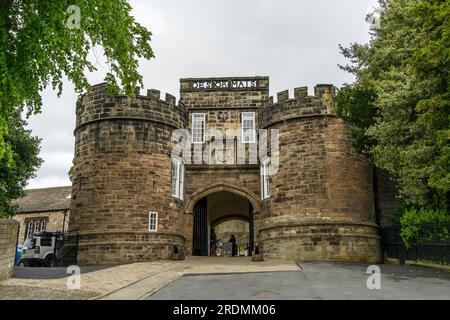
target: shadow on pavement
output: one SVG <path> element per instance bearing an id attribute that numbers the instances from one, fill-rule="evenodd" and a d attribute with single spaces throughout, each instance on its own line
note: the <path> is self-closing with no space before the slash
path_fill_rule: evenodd
<path id="1" fill-rule="evenodd" d="M 22 279 L 58 279 L 67 277 L 72 273 L 66 273 L 67 267 L 56 267 L 52 268 L 44 267 L 26 267 L 14 266 L 13 278 Z M 85 266 L 81 267 L 81 274 L 84 274 L 114 267 L 117 265 L 108 265 L 106 266 Z"/>

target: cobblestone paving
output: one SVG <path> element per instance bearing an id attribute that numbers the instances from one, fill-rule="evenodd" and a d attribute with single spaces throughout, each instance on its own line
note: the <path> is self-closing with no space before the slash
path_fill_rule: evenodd
<path id="1" fill-rule="evenodd" d="M 81 267 L 81 290 L 67 290 L 67 275 L 65 268 L 43 268 L 17 267 L 14 273 L 16 277 L 11 279 L 0 282 L 0 300 L 11 299 L 87 299 L 102 295 L 118 289 L 156 273 L 173 267 L 174 263 L 170 262 L 146 262 L 123 265 L 103 267 Z"/>

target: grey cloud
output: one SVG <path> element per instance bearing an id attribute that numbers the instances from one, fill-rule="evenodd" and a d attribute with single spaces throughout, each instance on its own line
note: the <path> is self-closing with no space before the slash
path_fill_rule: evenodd
<path id="1" fill-rule="evenodd" d="M 272 93 L 308 84 L 310 92 L 316 83 L 331 83 L 338 85 L 352 81 L 352 77 L 337 68 L 337 64 L 346 62 L 337 49 L 339 43 L 347 46 L 351 42 L 367 42 L 369 27 L 365 21 L 365 16 L 376 4 L 376 0 L 305 0 L 301 1 L 233 0 L 224 1 L 198 0 L 193 1 L 171 0 L 131 1 L 135 18 L 153 32 L 152 46 L 157 59 L 141 62 L 140 70 L 143 75 L 146 88 L 155 88 L 178 96 L 179 77 L 265 75 L 270 76 Z M 38 176 L 30 182 L 29 187 L 45 187 L 55 185 L 71 184 L 67 176 L 73 155 L 76 93 L 70 84 L 66 83 L 62 97 L 58 99 L 52 90 L 46 90 L 43 95 L 44 106 L 42 114 L 32 117 L 29 121 L 34 134 L 42 138 L 42 156 L 46 161 L 38 172 Z M 95 50 L 97 58 L 92 54 L 93 61 L 99 60 L 99 71 L 88 76 L 92 83 L 101 82 L 107 69 L 102 65 L 101 50 Z"/>

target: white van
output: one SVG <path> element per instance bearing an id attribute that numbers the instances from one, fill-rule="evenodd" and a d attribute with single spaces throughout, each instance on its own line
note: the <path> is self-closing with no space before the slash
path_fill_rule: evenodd
<path id="1" fill-rule="evenodd" d="M 54 232 L 44 232 L 35 233 L 32 238 L 25 241 L 22 251 L 22 255 L 19 261 L 19 266 L 41 266 L 52 267 L 54 264 L 54 256 L 56 240 L 60 233 Z"/>

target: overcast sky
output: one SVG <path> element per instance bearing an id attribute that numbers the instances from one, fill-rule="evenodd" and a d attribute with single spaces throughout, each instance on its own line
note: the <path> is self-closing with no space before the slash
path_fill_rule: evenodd
<path id="1" fill-rule="evenodd" d="M 270 93 L 275 94 L 279 91 L 307 85 L 312 95 L 315 83 L 331 83 L 338 86 L 354 81 L 352 77 L 336 66 L 345 62 L 338 49 L 339 44 L 347 45 L 352 42 L 364 43 L 369 40 L 369 27 L 364 18 L 376 5 L 376 0 L 221 0 L 151 0 L 130 1 L 137 21 L 152 31 L 153 35 L 151 44 L 156 57 L 149 61 L 141 61 L 140 71 L 144 78 L 145 88 L 155 88 L 179 97 L 179 77 L 249 76 L 270 76 Z M 28 188 L 35 188 L 70 185 L 67 173 L 72 163 L 74 148 L 75 103 L 77 97 L 68 81 L 60 98 L 51 89 L 43 92 L 43 113 L 29 118 L 29 128 L 42 139 L 40 156 L 45 160 L 35 178 L 30 181 Z M 98 71 L 88 76 L 92 84 L 102 81 L 106 70 L 100 59 Z M 97 51 L 96 56 L 102 53 Z"/>

